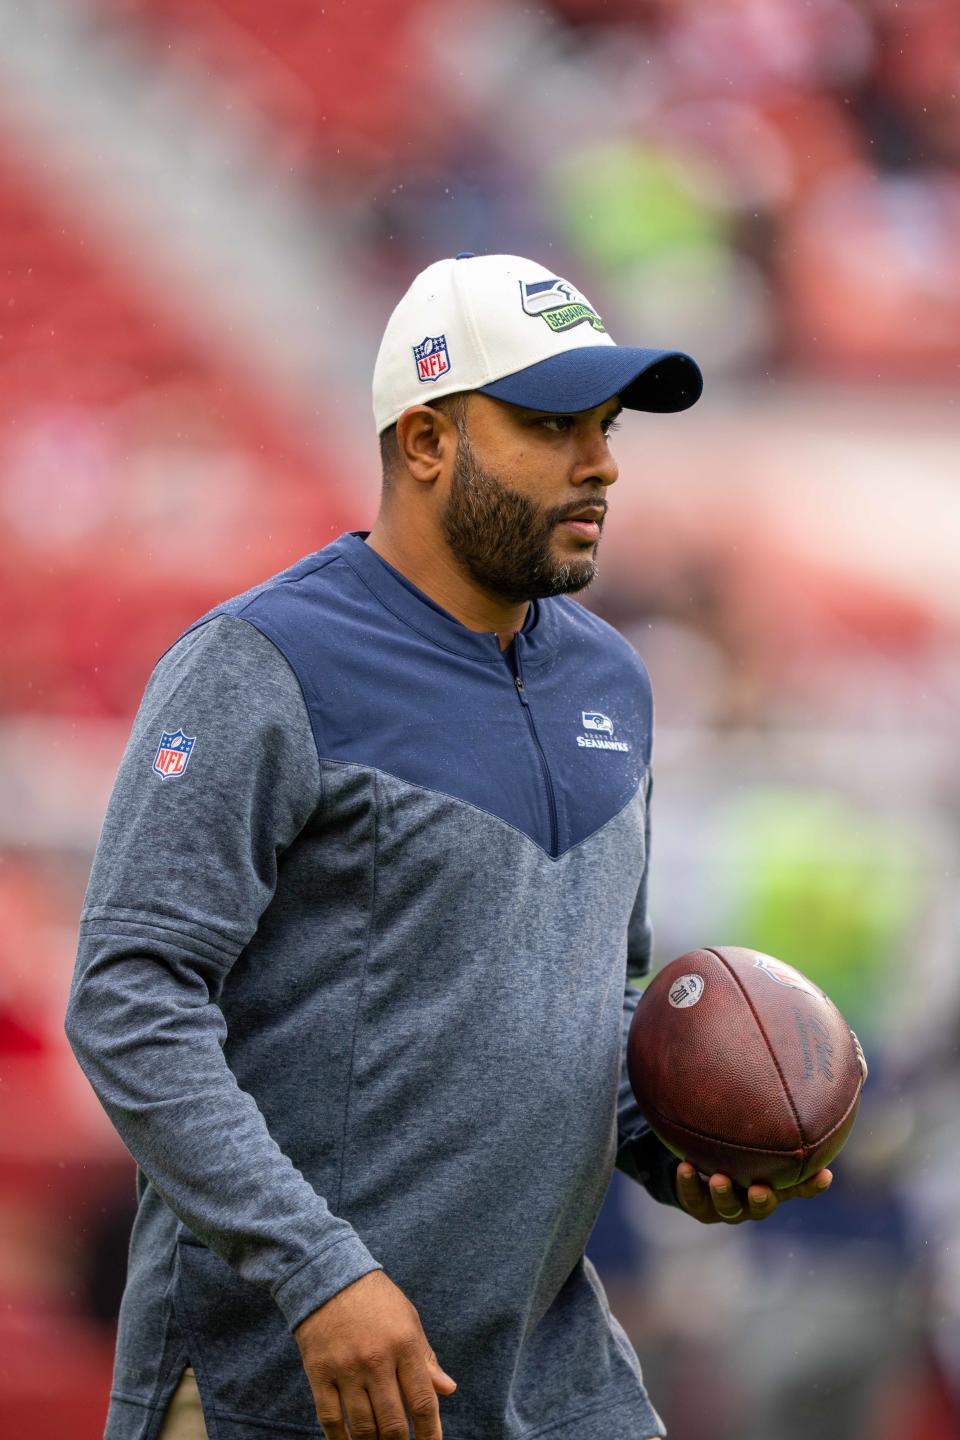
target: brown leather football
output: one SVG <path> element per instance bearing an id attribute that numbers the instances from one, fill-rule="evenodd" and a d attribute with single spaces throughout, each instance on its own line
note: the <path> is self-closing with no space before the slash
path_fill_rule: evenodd
<path id="1" fill-rule="evenodd" d="M 631 1086 L 645 1118 L 667 1146 L 706 1175 L 721 1171 L 743 1187 L 758 1181 L 783 1189 L 808 1179 L 840 1153 L 853 1125 L 867 1068 L 859 1042 L 832 1001 L 796 969 L 762 953 L 745 948 L 724 946 L 694 950 L 672 961 L 655 976 L 641 997 L 629 1031 L 627 1057 Z"/>

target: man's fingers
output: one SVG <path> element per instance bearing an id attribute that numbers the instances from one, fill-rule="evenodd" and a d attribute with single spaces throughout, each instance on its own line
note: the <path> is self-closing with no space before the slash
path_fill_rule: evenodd
<path id="1" fill-rule="evenodd" d="M 749 1186 L 745 1193 L 735 1185 L 728 1176 L 718 1172 L 711 1176 L 708 1184 L 704 1184 L 691 1162 L 681 1162 L 677 1170 L 677 1194 L 686 1211 L 703 1223 L 722 1221 L 729 1224 L 737 1224 L 747 1219 L 762 1220 L 773 1214 L 782 1201 L 798 1198 L 813 1198 L 826 1192 L 834 1177 L 829 1169 L 823 1169 L 801 1185 L 778 1191 L 767 1185 L 760 1183 Z"/>
<path id="2" fill-rule="evenodd" d="M 397 1372 L 404 1400 L 412 1421 L 416 1440 L 441 1440 L 442 1434 L 438 1399 L 428 1369 L 419 1357 L 406 1352 L 400 1358 Z M 405 1437 L 409 1432 L 405 1429 L 401 1432 Z"/>
<path id="3" fill-rule="evenodd" d="M 751 1218 L 762 1219 L 773 1213 L 779 1204 L 786 1200 L 801 1198 L 813 1198 L 826 1192 L 832 1182 L 833 1177 L 831 1171 L 824 1169 L 807 1181 L 800 1185 L 778 1191 L 759 1183 L 748 1188 L 748 1200 Z"/>
<path id="4" fill-rule="evenodd" d="M 409 1434 L 398 1396 L 396 1408 L 391 1408 L 389 1404 L 374 1400 L 371 1385 L 371 1395 L 359 1382 L 341 1387 L 341 1400 L 344 1412 L 349 1425 L 349 1432 L 353 1440 L 374 1440 L 378 1435 L 396 1433 L 403 1436 Z M 393 1418 L 398 1415 L 403 1429 L 392 1430 L 377 1428 L 382 1414 Z"/>
<path id="5" fill-rule="evenodd" d="M 785 1198 L 814 1198 L 825 1193 L 829 1189 L 833 1179 L 832 1172 L 828 1169 L 823 1169 L 801 1185 L 793 1187 L 785 1193 Z"/>
<path id="6" fill-rule="evenodd" d="M 752 1219 L 761 1220 L 766 1218 L 775 1211 L 779 1202 L 776 1194 L 771 1187 L 760 1184 L 756 1184 L 749 1187 L 747 1194 L 750 1215 Z"/>
<path id="7" fill-rule="evenodd" d="M 696 1202 L 700 1194 L 700 1185 L 699 1178 L 695 1169 L 689 1162 L 680 1162 L 676 1174 L 679 1192 L 686 1202 Z"/>
<path id="8" fill-rule="evenodd" d="M 721 1219 L 728 1221 L 737 1221 L 745 1214 L 742 1199 L 729 1177 L 720 1173 L 711 1176 L 709 1183 L 710 1193 L 714 1209 Z"/>
<path id="9" fill-rule="evenodd" d="M 348 1440 L 348 1434 L 342 1409 L 339 1391 L 332 1385 L 317 1381 L 313 1385 L 316 1412 L 323 1431 L 324 1440 Z"/>
<path id="10" fill-rule="evenodd" d="M 709 1195 L 693 1165 L 688 1162 L 681 1162 L 677 1171 L 677 1192 L 682 1205 L 693 1217 L 705 1223 L 712 1223 L 716 1218 Z"/>
<path id="11" fill-rule="evenodd" d="M 829 1189 L 833 1179 L 832 1171 L 822 1170 L 802 1184 L 779 1191 L 777 1196 L 780 1201 L 796 1199 L 807 1199 L 814 1198 L 825 1193 Z"/>

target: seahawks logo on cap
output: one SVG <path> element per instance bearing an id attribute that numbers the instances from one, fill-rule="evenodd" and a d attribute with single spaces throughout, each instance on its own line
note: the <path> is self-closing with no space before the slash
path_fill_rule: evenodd
<path id="1" fill-rule="evenodd" d="M 552 331 L 559 332 L 569 330 L 586 321 L 596 330 L 601 331 L 605 329 L 602 319 L 591 307 L 584 296 L 566 281 L 558 277 L 551 277 L 544 280 L 529 282 L 520 281 L 521 305 L 526 314 L 542 318 Z"/>

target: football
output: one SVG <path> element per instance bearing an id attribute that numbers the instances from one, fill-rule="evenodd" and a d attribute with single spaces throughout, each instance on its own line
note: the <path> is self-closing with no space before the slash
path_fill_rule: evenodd
<path id="1" fill-rule="evenodd" d="M 763 953 L 740 947 L 720 946 L 694 950 L 672 961 L 655 976 L 641 997 L 628 1034 L 627 1061 L 631 1086 L 646 1120 L 669 1149 L 707 1175 L 720 1171 L 742 1187 L 759 1181 L 783 1189 L 808 1179 L 839 1154 L 854 1124 L 867 1067 L 859 1042 L 834 1003 L 798 970 Z"/>

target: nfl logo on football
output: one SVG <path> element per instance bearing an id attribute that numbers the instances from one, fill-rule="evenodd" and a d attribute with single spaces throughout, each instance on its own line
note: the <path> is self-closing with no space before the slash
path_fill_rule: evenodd
<path id="1" fill-rule="evenodd" d="M 424 382 L 434 382 L 450 370 L 450 361 L 445 334 L 435 337 L 426 336 L 421 343 L 413 347 L 419 381 Z"/>

